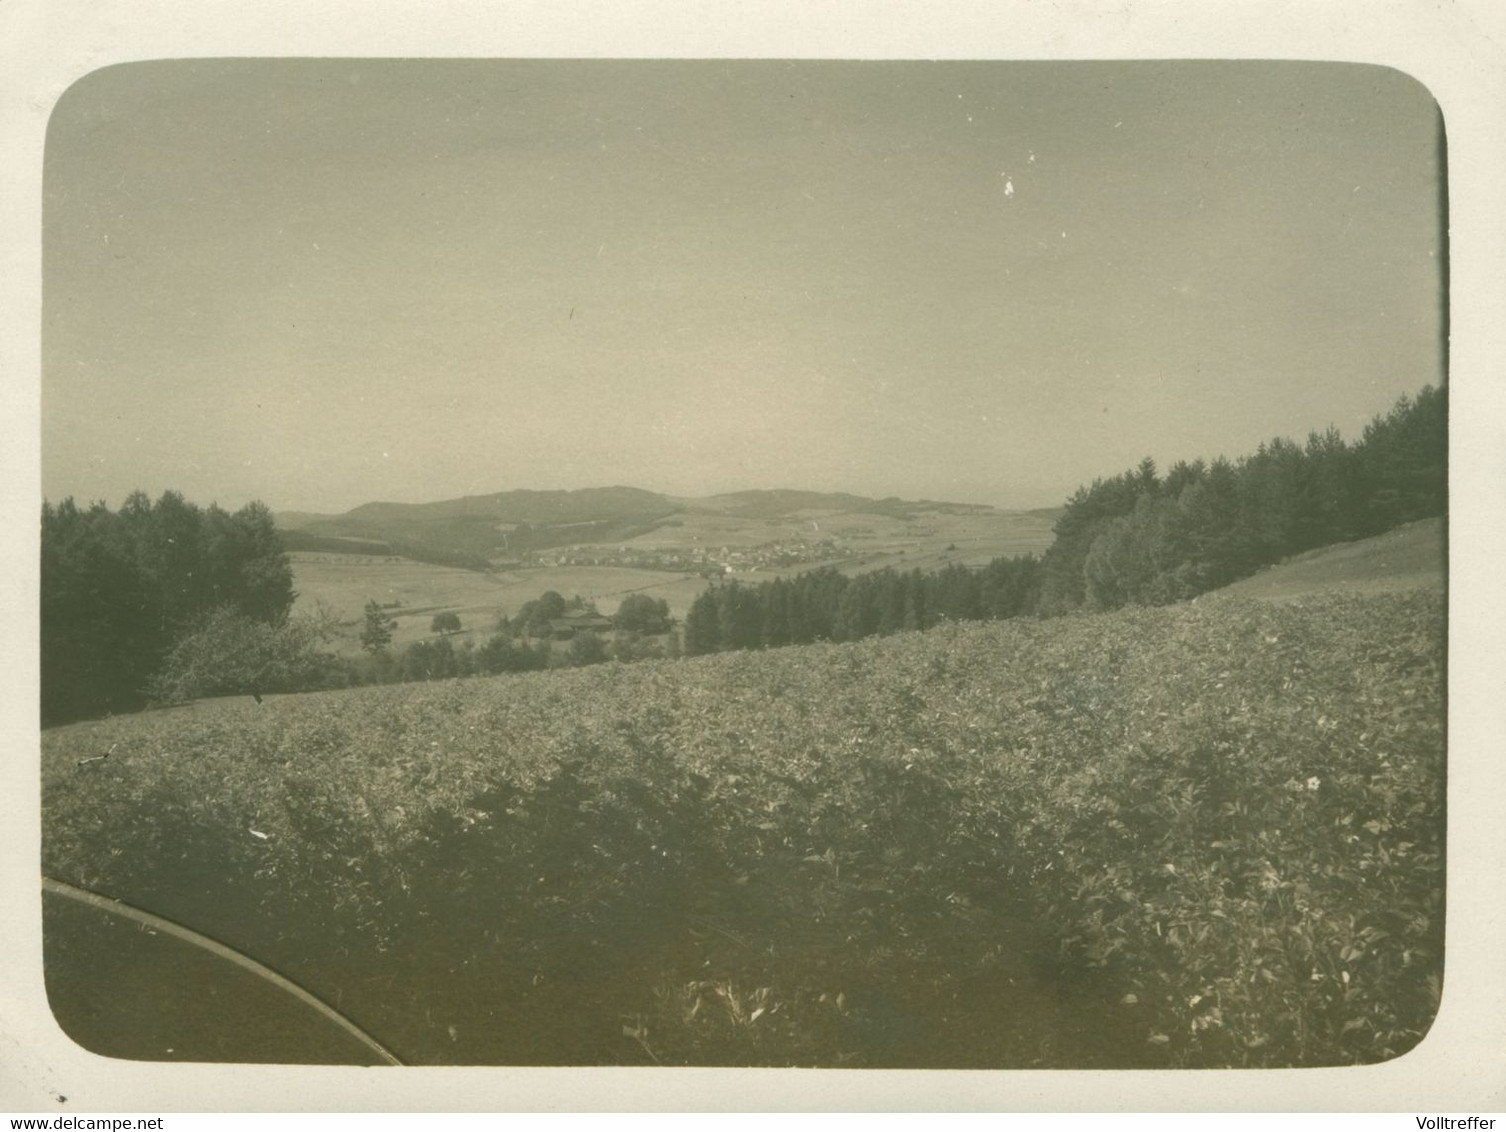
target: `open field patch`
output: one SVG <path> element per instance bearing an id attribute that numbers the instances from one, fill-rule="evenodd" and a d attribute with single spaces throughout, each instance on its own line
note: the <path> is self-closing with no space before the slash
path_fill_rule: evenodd
<path id="1" fill-rule="evenodd" d="M 43 734 L 44 870 L 60 881 L 129 902 L 236 947 L 309 989 L 410 1063 L 917 1066 L 1270 1066 L 1370 1063 L 1403 1053 L 1424 1035 L 1438 1003 L 1443 967 L 1443 609 L 1437 594 L 1413 593 L 1266 603 L 1214 595 L 1192 605 L 1039 621 L 950 625 L 884 639 L 525 675 L 233 701 L 52 729 Z"/>
<path id="2" fill-rule="evenodd" d="M 743 550 L 770 543 L 788 543 L 800 540 L 832 540 L 839 547 L 832 563 L 860 558 L 868 569 L 894 564 L 882 556 L 949 554 L 953 557 L 978 566 L 995 557 L 1044 552 L 1052 541 L 1052 519 L 1031 513 L 981 509 L 975 511 L 919 510 L 901 515 L 864 511 L 805 510 L 768 518 L 697 511 L 680 512 L 663 521 L 659 527 L 624 543 L 631 547 L 681 551 L 721 547 Z"/>
<path id="3" fill-rule="evenodd" d="M 514 615 L 522 605 L 549 590 L 594 600 L 610 615 L 628 593 L 641 592 L 666 599 L 675 615 L 680 617 L 705 585 L 704 579 L 662 572 L 621 568 L 565 566 L 484 572 L 428 564 L 401 558 L 297 552 L 289 553 L 297 597 L 294 613 L 311 611 L 319 603 L 335 611 L 341 622 L 340 631 L 330 648 L 348 656 L 361 652 L 359 639 L 365 603 L 375 600 L 396 623 L 391 646 L 396 649 L 434 636 L 430 626 L 436 612 L 458 612 L 465 630 L 455 638 L 483 640 L 492 632 L 500 615 Z"/>
<path id="4" fill-rule="evenodd" d="M 1371 538 L 1325 546 L 1294 557 L 1226 587 L 1225 592 L 1275 600 L 1288 600 L 1333 591 L 1374 594 L 1402 591 L 1419 587 L 1442 589 L 1446 576 L 1446 530 L 1442 517 L 1416 521 Z"/>

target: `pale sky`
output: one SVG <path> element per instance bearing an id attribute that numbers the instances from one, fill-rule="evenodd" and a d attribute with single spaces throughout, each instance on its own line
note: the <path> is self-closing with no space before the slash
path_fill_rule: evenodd
<path id="1" fill-rule="evenodd" d="M 1438 116 L 1430 95 L 1400 72 L 1358 65 L 1281 63 L 413 62 L 213 60 L 118 65 L 86 76 L 63 97 L 52 117 L 44 172 L 43 494 L 118 503 L 135 488 L 234 507 L 257 497 L 276 509 L 339 511 L 371 500 L 424 501 L 499 491 L 626 484 L 676 494 L 784 487 L 1034 507 L 1060 504 L 1077 485 L 1140 461 L 1249 453 L 1260 440 L 1335 424 L 1350 438 L 1401 394 L 1441 380 Z"/>

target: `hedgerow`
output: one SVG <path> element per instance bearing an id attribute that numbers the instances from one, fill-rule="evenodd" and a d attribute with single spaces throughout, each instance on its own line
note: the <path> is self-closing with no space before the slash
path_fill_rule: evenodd
<path id="1" fill-rule="evenodd" d="M 1442 975 L 1444 750 L 1441 599 L 1421 593 L 1264 604 L 1234 599 L 1053 620 L 950 625 L 885 639 L 452 682 L 322 693 L 126 716 L 44 734 L 44 866 L 52 876 L 136 903 L 242 947 L 334 1001 L 410 1060 L 436 1062 L 1024 1066 L 1297 1066 L 1377 1062 L 1419 1042 L 1435 1013 Z"/>

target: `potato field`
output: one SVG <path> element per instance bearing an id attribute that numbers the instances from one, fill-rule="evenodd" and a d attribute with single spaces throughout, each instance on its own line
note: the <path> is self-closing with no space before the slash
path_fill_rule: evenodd
<path id="1" fill-rule="evenodd" d="M 1437 1008 L 1444 968 L 1444 605 L 1436 592 L 1315 596 L 1278 604 L 1215 595 L 1187 605 L 1040 621 L 955 624 L 882 639 L 522 675 L 207 703 L 52 729 L 43 734 L 44 873 L 188 926 L 259 960 L 329 1003 L 409 1063 L 920 1067 L 1254 1067 L 1365 1064 L 1400 1055 L 1423 1038 Z M 51 977 L 67 940 L 56 926 L 47 939 Z M 193 1048 L 138 1055 L 195 1059 Z"/>

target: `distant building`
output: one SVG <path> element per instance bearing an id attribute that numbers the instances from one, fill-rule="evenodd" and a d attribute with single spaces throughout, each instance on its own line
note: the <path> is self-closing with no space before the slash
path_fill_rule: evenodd
<path id="1" fill-rule="evenodd" d="M 554 639 L 561 640 L 571 639 L 579 632 L 586 631 L 600 633 L 612 631 L 614 627 L 612 620 L 598 614 L 580 613 L 549 620 L 547 624 L 550 636 Z"/>

